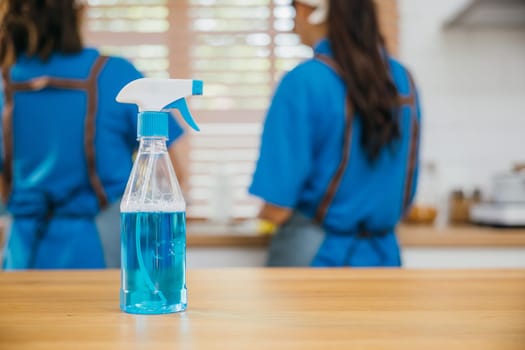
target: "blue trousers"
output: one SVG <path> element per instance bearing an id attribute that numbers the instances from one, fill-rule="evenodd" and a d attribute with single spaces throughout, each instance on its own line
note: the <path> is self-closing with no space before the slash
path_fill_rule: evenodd
<path id="1" fill-rule="evenodd" d="M 341 234 L 335 234 L 328 232 L 308 218 L 296 211 L 287 222 L 278 229 L 272 239 L 268 254 L 267 266 L 280 267 L 346 267 L 401 267 L 400 251 L 396 236 L 393 231 L 384 235 L 362 238 L 357 233 Z"/>

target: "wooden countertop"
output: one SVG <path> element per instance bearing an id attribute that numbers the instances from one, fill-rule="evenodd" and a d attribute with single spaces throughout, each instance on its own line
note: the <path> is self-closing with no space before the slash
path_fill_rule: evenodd
<path id="1" fill-rule="evenodd" d="M 96 271 L 20 272 L 0 272 L 0 348 L 4 350 L 73 349 L 77 350 L 92 349 L 301 349 L 474 349 L 523 350 L 525 345 L 525 270 L 490 270 L 454 271 L 433 270 L 271 269 L 188 270 L 189 308 L 185 313 L 156 316 L 141 316 L 125 314 L 119 310 L 119 272 L 115 270 Z"/>
<path id="2" fill-rule="evenodd" d="M 441 230 L 431 226 L 402 225 L 396 230 L 402 247 L 445 247 L 454 248 L 483 247 L 487 248 L 496 247 L 525 247 L 525 229 L 509 229 L 472 226 L 447 227 Z M 254 228 L 239 228 L 235 225 L 229 226 L 214 226 L 210 224 L 194 223 L 189 223 L 187 228 L 188 236 L 187 241 L 188 247 L 266 247 L 270 240 L 270 236 L 257 235 Z"/>
<path id="3" fill-rule="evenodd" d="M 401 245 L 405 247 L 508 247 L 516 247 L 520 246 L 525 248 L 525 229 L 516 229 L 496 228 L 477 226 L 466 226 L 450 227 L 442 229 L 426 226 L 400 225 L 397 232 Z"/>
<path id="4" fill-rule="evenodd" d="M 397 230 L 399 241 L 402 247 L 455 248 L 493 248 L 502 247 L 525 248 L 525 229 L 510 229 L 473 226 L 450 227 L 439 229 L 431 226 L 401 225 Z M 188 223 L 187 247 L 192 248 L 215 248 L 219 247 L 240 248 L 259 248 L 268 246 L 271 236 L 255 234 L 255 228 L 239 228 L 235 225 L 217 225 L 198 223 Z M 3 246 L 3 230 L 0 229 L 0 247 Z"/>

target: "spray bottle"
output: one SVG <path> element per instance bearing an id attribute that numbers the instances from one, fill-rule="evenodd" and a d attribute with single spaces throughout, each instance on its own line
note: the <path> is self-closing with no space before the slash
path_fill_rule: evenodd
<path id="1" fill-rule="evenodd" d="M 140 314 L 159 314 L 183 311 L 187 308 L 187 295 L 185 270 L 186 246 L 185 202 L 167 151 L 166 142 L 168 135 L 168 118 L 171 118 L 169 109 L 177 109 L 188 124 L 195 130 L 200 131 L 189 111 L 184 97 L 191 95 L 202 95 L 203 82 L 194 80 L 142 78 L 131 82 L 122 89 L 116 98 L 118 102 L 137 104 L 139 108 L 137 133 L 140 145 L 121 203 L 121 250 L 122 254 L 120 304 L 121 309 L 126 312 Z"/>

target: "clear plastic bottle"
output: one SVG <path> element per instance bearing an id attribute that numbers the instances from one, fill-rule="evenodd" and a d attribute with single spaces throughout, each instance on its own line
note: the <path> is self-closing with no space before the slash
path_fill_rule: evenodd
<path id="1" fill-rule="evenodd" d="M 139 314 L 160 314 L 184 311 L 187 307 L 186 268 L 186 219 L 185 214 L 186 204 L 168 153 L 167 146 L 169 109 L 177 108 L 188 124 L 197 130 L 199 129 L 190 114 L 183 96 L 202 94 L 202 82 L 171 79 L 151 79 L 143 78 L 129 84 L 117 95 L 117 101 L 138 104 L 141 111 L 138 116 L 138 137 L 140 141 L 139 150 L 121 202 L 121 276 L 120 307 L 125 312 Z"/>
<path id="2" fill-rule="evenodd" d="M 176 312 L 185 310 L 187 306 L 187 295 L 185 269 L 186 247 L 185 203 L 166 148 L 166 137 L 142 137 L 140 143 L 140 147 L 121 206 L 122 268 L 121 309 L 126 312 L 144 314 L 154 314 Z"/>

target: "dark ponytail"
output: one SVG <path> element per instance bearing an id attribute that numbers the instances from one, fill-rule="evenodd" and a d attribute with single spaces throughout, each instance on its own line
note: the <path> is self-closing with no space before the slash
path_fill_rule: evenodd
<path id="1" fill-rule="evenodd" d="M 384 59 L 386 50 L 383 39 L 380 33 L 375 6 L 373 0 L 330 0 L 330 5 L 328 17 L 328 36 L 332 46 L 334 57 L 340 68 L 342 77 L 346 84 L 349 98 L 362 121 L 363 129 L 361 142 L 370 161 L 375 160 L 382 149 L 400 136 L 400 129 L 397 117 L 399 102 L 398 92 L 389 74 L 388 64 Z"/>
<path id="2" fill-rule="evenodd" d="M 54 51 L 66 54 L 79 52 L 83 48 L 80 32 L 80 6 L 76 0 L 1 0 L 0 5 L 0 64 L 1 68 L 7 68 L 14 64 L 21 54 L 25 54 L 29 56 L 37 56 L 45 62 Z"/>

